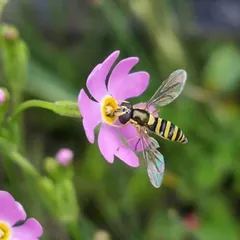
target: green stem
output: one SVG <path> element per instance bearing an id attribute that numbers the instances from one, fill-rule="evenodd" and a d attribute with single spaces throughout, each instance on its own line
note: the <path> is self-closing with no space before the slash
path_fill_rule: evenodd
<path id="1" fill-rule="evenodd" d="M 17 118 L 20 113 L 29 108 L 36 107 L 37 107 L 50 110 L 55 113 L 60 114 L 58 115 L 65 116 L 75 118 L 81 118 L 81 114 L 79 110 L 78 105 L 76 102 L 70 101 L 61 101 L 53 102 L 55 103 L 39 100 L 29 100 L 25 102 L 24 102 L 17 107 L 17 108 L 11 117 L 9 117 L 8 122 L 9 125 L 12 126 L 14 122 Z"/>
<path id="2" fill-rule="evenodd" d="M 16 164 L 25 172 L 29 175 L 35 178 L 40 175 L 36 168 L 24 157 L 19 153 L 16 151 L 14 146 L 5 139 L 4 138 L 0 138 L 0 151 L 2 154 L 7 156 L 7 158 L 14 162 Z"/>
<path id="3" fill-rule="evenodd" d="M 47 109 L 53 111 L 55 110 L 55 103 L 47 102 L 48 101 L 36 100 L 30 100 L 25 102 L 24 102 L 18 106 L 16 110 L 9 120 L 9 122 L 10 122 L 14 121 L 19 114 L 25 110 L 29 108 L 36 107 Z"/>
<path id="4" fill-rule="evenodd" d="M 0 3 L 0 16 L 1 18 L 2 12 L 3 10 L 8 1 L 9 0 L 1 0 Z"/>
<path id="5" fill-rule="evenodd" d="M 39 176 L 39 174 L 35 167 L 25 158 L 20 154 L 17 152 L 10 152 L 8 155 L 10 159 L 24 170 L 24 172 L 25 172 L 29 175 L 35 178 L 35 177 Z"/>
<path id="6" fill-rule="evenodd" d="M 74 240 L 78 240 L 82 239 L 81 234 L 79 222 L 76 221 L 76 222 L 69 223 L 67 227 L 68 227 L 68 230 L 71 236 Z"/>

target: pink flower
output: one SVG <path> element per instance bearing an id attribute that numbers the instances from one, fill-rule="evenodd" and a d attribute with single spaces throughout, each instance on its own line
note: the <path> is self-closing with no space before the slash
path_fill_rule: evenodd
<path id="1" fill-rule="evenodd" d="M 0 88 L 0 104 L 3 104 L 4 103 L 6 98 L 6 94 L 4 90 Z"/>
<path id="2" fill-rule="evenodd" d="M 198 230 L 200 227 L 200 222 L 198 216 L 194 213 L 190 213 L 184 217 L 183 220 L 183 221 L 185 225 L 188 229 L 188 230 L 193 231 Z"/>
<path id="3" fill-rule="evenodd" d="M 117 117 L 111 117 L 111 114 L 118 108 L 118 102 L 141 95 L 147 88 L 149 81 L 149 74 L 146 72 L 139 72 L 129 73 L 132 68 L 136 65 L 139 60 L 137 57 L 132 57 L 121 60 L 114 68 L 111 73 L 110 71 L 120 52 L 119 51 L 115 51 L 102 62 L 94 68 L 88 77 L 87 82 L 87 87 L 92 97 L 97 100 L 92 102 L 83 89 L 81 89 L 78 98 L 79 109 L 83 117 L 83 126 L 89 142 L 94 143 L 95 138 L 94 135 L 94 130 L 96 126 L 100 124 L 100 130 L 98 138 L 98 143 L 100 151 L 106 160 L 112 164 L 114 161 L 114 156 L 116 156 L 127 164 L 133 167 L 139 167 L 139 162 L 138 158 L 132 149 L 123 144 L 119 131 L 128 140 L 133 137 L 136 137 L 136 129 L 129 124 L 121 128 L 116 128 L 113 124 L 117 125 Z M 106 87 L 106 78 L 110 72 L 108 85 Z M 134 140 L 130 142 L 133 144 Z"/>
<path id="4" fill-rule="evenodd" d="M 15 201 L 15 200 L 8 192 L 4 191 L 0 191 L 0 239 L 4 239 L 9 240 L 11 239 L 16 240 L 14 239 L 23 240 L 21 239 L 28 240 L 37 240 L 42 235 L 43 231 L 43 230 L 39 222 L 33 218 L 30 218 L 26 220 L 26 214 L 21 204 Z M 24 223 L 20 225 L 16 226 L 14 225 L 20 221 L 24 221 Z"/>
<path id="5" fill-rule="evenodd" d="M 59 164 L 66 166 L 72 161 L 74 155 L 72 150 L 71 150 L 67 148 L 63 148 L 59 150 L 56 155 L 56 160 L 57 160 Z"/>

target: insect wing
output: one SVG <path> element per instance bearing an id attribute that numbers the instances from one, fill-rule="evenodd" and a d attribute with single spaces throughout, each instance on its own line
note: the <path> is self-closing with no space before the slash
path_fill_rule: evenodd
<path id="1" fill-rule="evenodd" d="M 164 168 L 164 164 L 161 162 L 163 161 L 162 154 L 160 154 L 162 159 L 158 161 L 155 163 L 149 161 L 148 163 L 147 170 L 150 181 L 155 188 L 159 188 L 161 185 L 163 180 Z"/>
<path id="2" fill-rule="evenodd" d="M 160 106 L 164 106 L 168 104 L 178 97 L 179 95 L 182 91 L 184 87 L 187 78 L 187 74 L 185 70 L 177 70 L 174 72 L 164 81 L 156 92 L 148 102 L 147 105 L 148 106 L 152 105 L 156 107 Z"/>
<path id="3" fill-rule="evenodd" d="M 148 136 L 149 135 L 141 133 L 143 134 L 140 140 L 142 145 L 142 150 L 143 148 L 142 154 L 147 171 L 150 181 L 155 188 L 159 188 L 162 184 L 165 167 L 165 165 L 163 156 L 157 149 L 159 146 L 158 142 L 153 138 Z"/>

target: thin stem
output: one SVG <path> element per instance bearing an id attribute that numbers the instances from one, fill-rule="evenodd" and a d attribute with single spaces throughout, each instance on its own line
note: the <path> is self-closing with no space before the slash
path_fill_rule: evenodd
<path id="1" fill-rule="evenodd" d="M 68 230 L 70 234 L 74 240 L 78 240 L 82 239 L 81 234 L 82 236 L 79 223 L 76 220 L 75 222 L 69 223 L 67 227 L 68 227 Z"/>
<path id="2" fill-rule="evenodd" d="M 5 139 L 0 137 L 0 151 L 3 155 L 7 156 L 7 159 L 9 159 L 16 164 L 25 172 L 29 175 L 35 178 L 40 175 L 36 168 L 24 157 L 19 153 L 15 150 L 15 146 L 10 143 Z"/>
<path id="3" fill-rule="evenodd" d="M 20 154 L 17 152 L 10 152 L 12 153 L 8 154 L 9 158 L 20 167 L 29 175 L 35 178 L 35 177 L 39 176 L 39 174 L 35 167 L 25 158 Z"/>
<path id="4" fill-rule="evenodd" d="M 18 106 L 16 110 L 13 115 L 9 118 L 9 122 L 10 122 L 14 121 L 19 114 L 23 111 L 29 108 L 36 107 L 47 109 L 53 111 L 55 110 L 55 104 L 50 102 L 39 100 L 30 100 L 25 102 L 24 102 Z"/>

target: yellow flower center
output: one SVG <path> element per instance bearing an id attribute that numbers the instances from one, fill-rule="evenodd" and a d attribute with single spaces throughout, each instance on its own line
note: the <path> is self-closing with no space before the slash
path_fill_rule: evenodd
<path id="1" fill-rule="evenodd" d="M 10 240 L 11 232 L 11 228 L 6 224 L 2 222 L 0 222 L 0 240 Z"/>
<path id="2" fill-rule="evenodd" d="M 102 117 L 106 123 L 111 124 L 115 122 L 117 118 L 118 117 L 114 115 L 114 113 L 118 108 L 118 104 L 116 100 L 112 97 L 110 96 L 106 96 L 101 102 L 101 111 Z"/>

